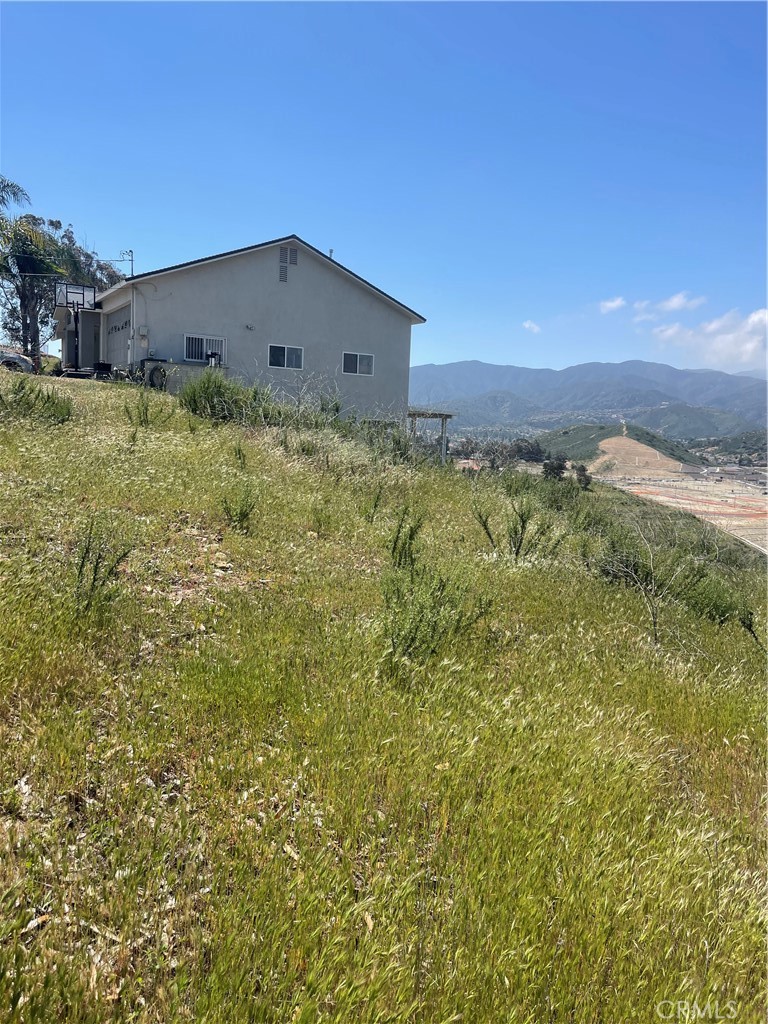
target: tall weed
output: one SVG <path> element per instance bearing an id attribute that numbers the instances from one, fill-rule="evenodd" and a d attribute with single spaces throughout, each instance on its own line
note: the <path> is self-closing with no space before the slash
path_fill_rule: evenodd
<path id="1" fill-rule="evenodd" d="M 489 610 L 490 604 L 487 600 L 470 595 L 467 588 L 451 579 L 420 560 L 416 542 L 425 522 L 424 514 L 412 515 L 406 506 L 401 511 L 390 546 L 392 568 L 384 577 L 382 583 L 384 602 L 384 629 L 387 645 L 384 660 L 386 674 L 405 682 L 414 666 L 424 666 L 432 657 L 441 653 L 453 642 L 468 635 L 476 624 Z"/>
<path id="2" fill-rule="evenodd" d="M 251 515 L 255 511 L 257 504 L 257 497 L 250 482 L 230 497 L 226 496 L 221 501 L 222 510 L 228 525 L 233 529 L 244 534 L 248 534 L 250 530 Z"/>
<path id="3" fill-rule="evenodd" d="M 124 406 L 124 411 L 129 423 L 133 426 L 143 428 L 158 427 L 166 424 L 171 420 L 175 412 L 175 406 L 157 398 L 151 398 L 146 389 L 142 387 L 139 391 L 134 403 L 130 404 L 126 399 Z"/>
<path id="4" fill-rule="evenodd" d="M 107 524 L 92 515 L 78 546 L 75 571 L 74 600 L 76 613 L 83 617 L 98 609 L 103 609 L 108 601 L 114 594 L 114 586 L 118 570 L 133 549 L 133 545 Z"/>
<path id="5" fill-rule="evenodd" d="M 15 377 L 7 394 L 0 393 L 0 420 L 7 419 L 22 418 L 50 424 L 61 424 L 70 419 L 73 413 L 73 403 L 69 397 L 61 394 L 55 387 L 45 387 L 26 377 Z"/>

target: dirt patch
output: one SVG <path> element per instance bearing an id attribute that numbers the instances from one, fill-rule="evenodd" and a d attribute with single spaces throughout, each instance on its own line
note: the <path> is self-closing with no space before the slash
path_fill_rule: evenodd
<path id="1" fill-rule="evenodd" d="M 627 437 L 621 436 L 605 439 L 600 443 L 601 455 L 589 465 L 589 471 L 596 477 L 633 494 L 694 515 L 764 551 L 768 551 L 768 500 L 758 489 L 736 479 L 717 480 L 696 472 L 650 447 Z"/>
<path id="2" fill-rule="evenodd" d="M 718 482 L 695 479 L 687 479 L 681 475 L 679 482 L 667 482 L 663 484 L 615 483 L 621 487 L 638 496 L 659 502 L 673 508 L 690 513 L 706 521 L 760 549 L 768 552 L 768 503 L 765 496 L 745 486 L 732 481 Z"/>
<path id="3" fill-rule="evenodd" d="M 590 464 L 589 470 L 592 474 L 607 478 L 625 477 L 629 476 L 656 479 L 669 478 L 671 474 L 680 474 L 682 463 L 662 454 L 655 449 L 625 436 L 618 436 L 605 439 L 598 444 L 602 454 Z"/>

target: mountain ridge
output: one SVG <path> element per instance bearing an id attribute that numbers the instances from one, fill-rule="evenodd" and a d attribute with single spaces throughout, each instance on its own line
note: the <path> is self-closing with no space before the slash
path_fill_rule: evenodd
<path id="1" fill-rule="evenodd" d="M 446 364 L 424 364 L 411 367 L 410 398 L 415 405 L 456 405 L 455 431 L 464 426 L 522 427 L 530 421 L 532 429 L 540 429 L 549 416 L 552 426 L 574 414 L 578 420 L 589 414 L 636 420 L 648 416 L 654 424 L 666 421 L 660 411 L 673 404 L 677 415 L 669 418 L 668 436 L 693 437 L 706 421 L 708 430 L 719 430 L 718 421 L 722 419 L 722 433 L 732 432 L 733 427 L 763 426 L 766 415 L 766 384 L 761 379 L 714 370 L 682 370 L 665 364 L 631 360 L 615 363 L 587 362 L 558 370 L 485 363 L 479 360 L 465 360 Z"/>

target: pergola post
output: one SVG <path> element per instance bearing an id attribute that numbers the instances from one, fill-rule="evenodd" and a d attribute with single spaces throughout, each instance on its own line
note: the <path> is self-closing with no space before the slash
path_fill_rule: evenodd
<path id="1" fill-rule="evenodd" d="M 441 419 L 440 449 L 440 459 L 441 465 L 445 465 L 447 461 L 447 426 L 448 420 L 452 418 L 453 414 L 428 410 L 409 410 L 407 415 L 411 423 L 411 438 L 415 442 L 417 422 L 418 419 Z"/>

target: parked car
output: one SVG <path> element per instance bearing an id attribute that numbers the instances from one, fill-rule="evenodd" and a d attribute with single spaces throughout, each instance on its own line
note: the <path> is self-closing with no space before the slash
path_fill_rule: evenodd
<path id="1" fill-rule="evenodd" d="M 0 349 L 0 366 L 8 370 L 16 372 L 34 373 L 34 365 L 31 359 L 19 353 Z"/>

